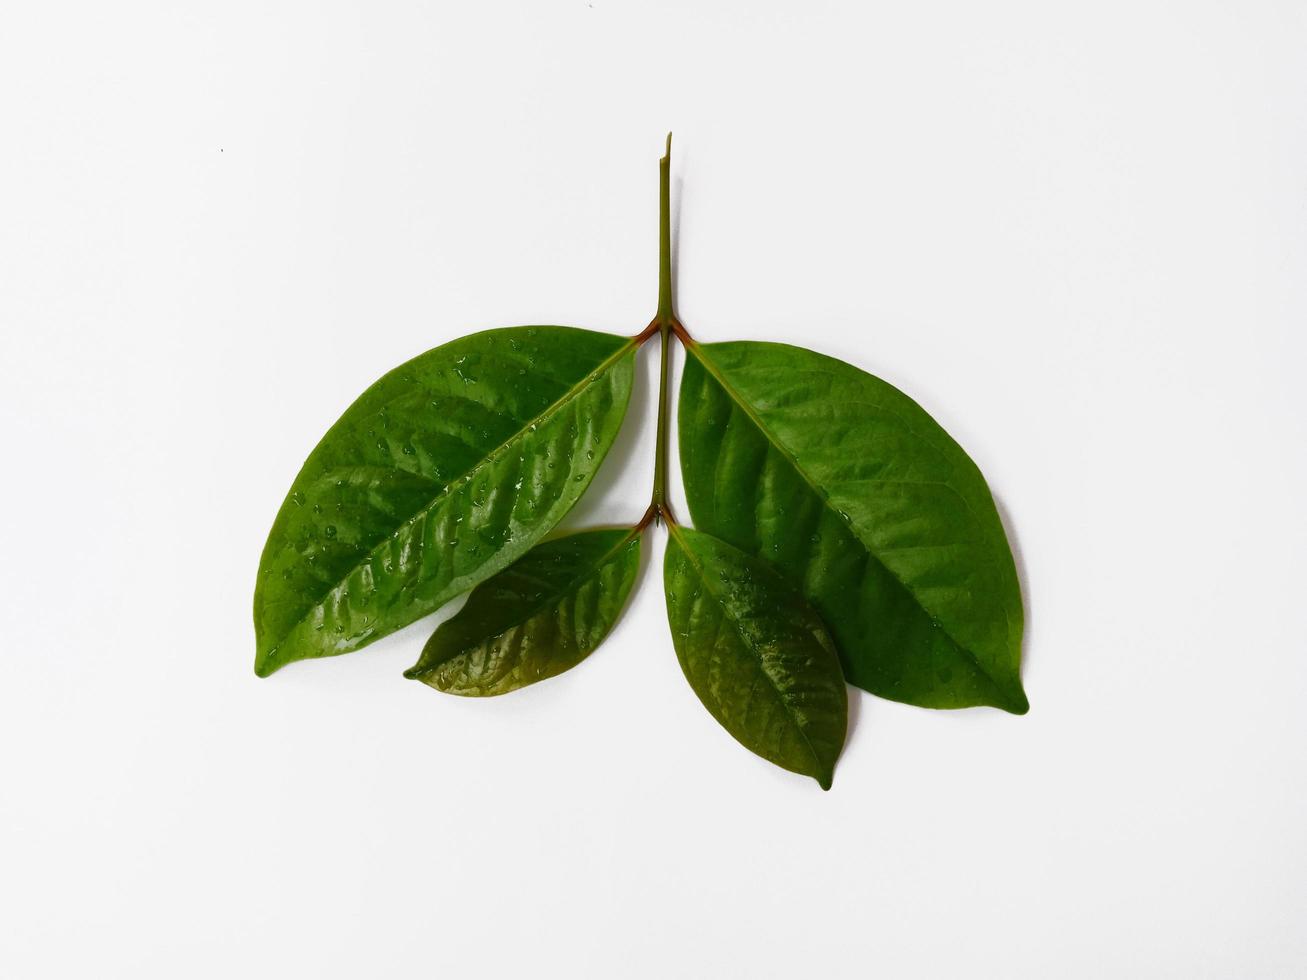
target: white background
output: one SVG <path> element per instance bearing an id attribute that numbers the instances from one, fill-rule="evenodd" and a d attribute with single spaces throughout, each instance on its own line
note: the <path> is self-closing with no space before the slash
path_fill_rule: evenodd
<path id="1" fill-rule="evenodd" d="M 8 977 L 1299 977 L 1307 975 L 1307 625 L 1304 621 L 1307 472 L 1307 11 L 1301 3 L 899 3 L 555 1 L 411 4 L 12 4 L 0 25 L 0 401 L 3 417 L 0 728 L 0 975 Z M 912 393 L 963 443 L 989 477 L 1019 557 L 1028 612 L 1026 718 L 982 709 L 940 714 L 855 695 L 853 729 L 831 793 L 755 759 L 715 726 L 680 676 L 665 625 L 656 534 L 632 606 L 604 647 L 571 674 L 498 700 L 457 700 L 400 678 L 432 627 L 428 621 L 357 654 L 254 678 L 250 603 L 259 553 L 275 511 L 307 450 L 360 390 L 399 361 L 470 330 L 514 323 L 563 323 L 634 333 L 654 312 L 657 161 L 666 129 L 675 129 L 680 314 L 699 337 L 789 340 L 850 360 Z M 651 344 L 622 438 L 572 525 L 635 519 L 647 500 L 652 437 Z"/>

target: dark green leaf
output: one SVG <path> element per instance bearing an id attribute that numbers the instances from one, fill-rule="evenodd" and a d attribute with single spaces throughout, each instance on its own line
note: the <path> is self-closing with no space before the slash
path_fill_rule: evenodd
<path id="1" fill-rule="evenodd" d="M 276 519 L 263 553 L 255 596 L 256 672 L 263 677 L 293 660 L 347 653 L 405 626 L 510 564 L 540 540 L 569 510 L 584 491 L 618 432 L 631 390 L 635 345 L 627 338 L 565 327 L 541 326 L 486 331 L 456 340 L 410 360 L 375 383 L 335 423 L 306 461 Z"/>
<path id="2" fill-rule="evenodd" d="M 834 766 L 844 744 L 847 722 L 847 691 L 835 648 L 816 612 L 770 565 L 706 534 L 673 526 L 665 557 L 664 575 L 669 621 L 678 658 L 691 687 L 718 722 L 745 747 L 785 769 L 811 776 L 825 789 L 830 789 Z"/>
<path id="3" fill-rule="evenodd" d="M 679 401 L 679 438 L 685 490 L 695 525 L 771 562 L 810 599 L 832 632 L 850 682 L 884 697 L 929 707 L 948 708 L 985 704 L 1023 714 L 1029 707 L 1018 676 L 1023 614 L 1013 561 L 992 497 L 977 467 L 925 411 L 894 387 L 843 362 L 796 347 L 768 343 L 736 342 L 690 346 Z"/>
<path id="4" fill-rule="evenodd" d="M 630 529 L 585 531 L 539 544 L 514 563 L 474 589 L 462 610 L 436 630 L 424 649 L 420 661 L 404 674 L 445 692 L 470 696 L 499 695 L 556 675 L 576 665 L 597 647 L 614 625 L 625 604 L 639 565 L 640 532 Z"/>

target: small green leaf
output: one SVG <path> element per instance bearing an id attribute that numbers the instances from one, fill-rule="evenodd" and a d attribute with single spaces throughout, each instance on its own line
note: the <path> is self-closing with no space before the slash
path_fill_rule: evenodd
<path id="1" fill-rule="evenodd" d="M 640 532 L 630 529 L 584 531 L 537 545 L 516 562 L 475 588 L 461 611 L 439 627 L 427 643 L 418 663 L 404 674 L 442 691 L 467 696 L 499 695 L 562 673 L 588 656 L 610 632 L 626 602 L 639 565 Z"/>
<path id="2" fill-rule="evenodd" d="M 1013 559 L 990 492 L 975 464 L 927 413 L 893 386 L 841 361 L 792 346 L 770 343 L 690 344 L 679 400 L 679 439 L 685 491 L 696 526 L 772 563 L 812 602 L 832 632 L 850 682 L 886 698 L 934 708 L 993 705 L 1018 714 L 1029 709 L 1019 676 L 1023 613 Z"/>
<path id="3" fill-rule="evenodd" d="M 825 790 L 830 788 L 835 763 L 843 747 L 847 724 L 847 691 L 835 648 L 816 612 L 768 564 L 704 533 L 672 525 L 663 567 L 669 622 L 678 659 L 692 688 L 717 721 L 745 747 L 782 768 L 814 777 Z"/>
<path id="4" fill-rule="evenodd" d="M 340 654 L 358 649 L 422 617 L 519 558 L 559 522 L 585 490 L 618 432 L 631 391 L 635 343 L 627 338 L 567 327 L 543 326 L 491 330 L 461 338 L 418 356 L 375 382 L 330 429 L 302 467 L 274 523 L 263 553 L 255 595 L 256 673 L 263 677 L 291 661 Z"/>

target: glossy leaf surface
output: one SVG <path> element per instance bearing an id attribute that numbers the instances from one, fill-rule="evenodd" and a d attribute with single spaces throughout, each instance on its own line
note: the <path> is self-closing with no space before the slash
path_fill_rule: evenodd
<path id="1" fill-rule="evenodd" d="M 850 682 L 889 699 L 936 708 L 992 705 L 1020 714 L 1029 708 L 1018 676 L 1024 615 L 1012 556 L 989 489 L 975 464 L 925 411 L 893 386 L 843 362 L 801 348 L 771 343 L 735 342 L 689 346 L 679 401 L 679 440 L 685 490 L 695 525 L 773 563 L 815 606 L 832 633 Z"/>
<path id="2" fill-rule="evenodd" d="M 683 528 L 672 528 L 665 555 L 664 576 L 669 621 L 677 655 L 688 682 L 715 719 L 745 747 L 785 769 L 814 777 L 825 790 L 830 788 L 835 762 L 843 747 L 847 724 L 847 690 L 838 658 L 829 635 L 812 607 L 767 563 L 706 534 Z"/>
<path id="3" fill-rule="evenodd" d="M 424 648 L 420 661 L 404 674 L 444 692 L 469 696 L 499 695 L 558 674 L 576 665 L 594 650 L 611 630 L 626 603 L 639 566 L 640 532 L 625 528 L 587 531 L 544 542 L 474 589 L 463 609 L 437 629 Z"/>
<path id="4" fill-rule="evenodd" d="M 584 491 L 618 432 L 631 390 L 635 346 L 628 338 L 565 327 L 545 326 L 492 330 L 464 337 L 420 355 L 381 378 L 350 406 L 308 457 L 277 516 L 263 553 L 255 596 L 256 670 L 262 677 L 291 661 L 350 652 L 409 624 L 518 559 L 556 525 Z"/>

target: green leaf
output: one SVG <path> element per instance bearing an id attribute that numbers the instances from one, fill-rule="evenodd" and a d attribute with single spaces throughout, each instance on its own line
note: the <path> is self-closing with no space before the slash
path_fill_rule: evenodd
<path id="1" fill-rule="evenodd" d="M 808 603 L 765 562 L 701 532 L 669 525 L 672 530 L 665 555 L 664 576 L 669 621 L 677 656 L 690 685 L 716 720 L 745 747 L 782 768 L 814 777 L 825 790 L 830 788 L 835 763 L 843 747 L 847 724 L 847 693 L 836 650 L 820 619 Z"/>
<path id="2" fill-rule="evenodd" d="M 461 611 L 438 628 L 428 642 L 418 663 L 404 674 L 444 692 L 469 696 L 499 695 L 562 673 L 588 656 L 609 633 L 627 601 L 639 564 L 640 532 L 633 529 L 607 529 L 582 532 L 542 543 L 476 588 Z"/>
<path id="3" fill-rule="evenodd" d="M 976 465 L 925 411 L 891 385 L 838 360 L 796 347 L 769 343 L 690 344 L 679 400 L 679 440 L 685 490 L 695 525 L 773 563 L 813 603 L 832 632 L 849 681 L 885 698 L 936 708 L 993 705 L 1018 714 L 1029 709 L 1019 676 L 1023 612 L 1013 559 L 990 493 Z"/>
<path id="4" fill-rule="evenodd" d="M 627 338 L 566 327 L 546 326 L 491 330 L 464 337 L 421 355 L 384 376 L 351 405 L 308 457 L 277 516 L 263 552 L 255 595 L 256 671 L 262 677 L 294 660 L 348 653 L 409 624 L 518 559 L 556 525 L 585 490 L 619 430 L 631 390 L 635 344 Z"/>

